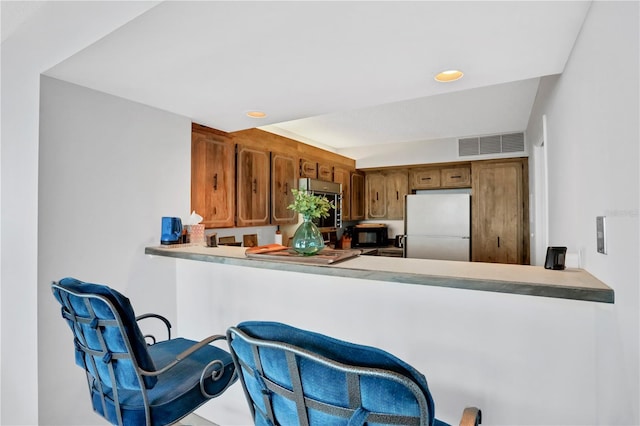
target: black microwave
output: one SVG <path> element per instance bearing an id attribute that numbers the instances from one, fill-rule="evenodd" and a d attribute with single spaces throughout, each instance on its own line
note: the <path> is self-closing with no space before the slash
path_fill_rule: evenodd
<path id="1" fill-rule="evenodd" d="M 353 227 L 352 234 L 352 241 L 351 243 L 352 247 L 383 247 L 388 245 L 388 234 L 386 225 L 378 224 L 361 224 Z"/>

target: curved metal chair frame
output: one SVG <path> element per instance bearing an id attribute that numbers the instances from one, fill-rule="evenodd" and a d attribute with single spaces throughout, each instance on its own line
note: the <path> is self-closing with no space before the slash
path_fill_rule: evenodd
<path id="1" fill-rule="evenodd" d="M 310 426 L 307 408 L 316 410 L 348 420 L 362 416 L 366 417 L 366 422 L 373 423 L 407 425 L 431 425 L 429 417 L 425 395 L 418 385 L 407 377 L 392 371 L 344 364 L 287 343 L 258 339 L 251 337 L 237 328 L 231 327 L 227 333 L 227 337 L 238 374 L 240 375 L 246 397 L 254 419 L 256 409 L 260 410 L 253 401 L 245 383 L 243 375 L 248 374 L 252 376 L 259 374 L 258 382 L 263 382 L 266 388 L 262 393 L 264 404 L 267 408 L 267 412 L 260 412 L 274 425 L 278 424 L 274 414 L 269 392 L 272 392 L 295 402 L 298 414 L 299 424 L 303 426 Z M 360 389 L 360 379 L 365 376 L 389 380 L 397 383 L 409 390 L 414 396 L 419 407 L 420 416 L 412 416 L 375 412 L 363 412 Z M 303 392 L 298 361 L 296 357 L 308 359 L 346 374 L 349 399 L 349 408 L 330 404 L 307 397 Z M 287 389 L 265 376 L 261 366 L 260 352 L 261 348 L 275 348 L 285 352 L 287 363 L 293 386 L 292 390 Z M 257 368 L 255 370 L 244 361 L 239 359 L 232 346 L 234 338 L 239 338 L 252 345 L 254 362 Z"/>
<path id="2" fill-rule="evenodd" d="M 141 393 L 145 417 L 145 424 L 149 426 L 153 425 L 148 389 L 153 387 L 155 383 L 149 383 L 150 378 L 156 378 L 169 371 L 193 354 L 213 342 L 226 339 L 225 335 L 213 335 L 199 342 L 195 342 L 186 349 L 176 354 L 171 361 L 159 369 L 149 371 L 140 367 L 129 339 L 125 337 L 128 333 L 118 310 L 109 298 L 102 295 L 75 292 L 55 282 L 50 285 L 55 294 L 56 290 L 60 298 L 62 317 L 68 321 L 74 332 L 74 342 L 76 350 L 76 363 L 85 368 L 90 395 L 98 394 L 102 412 L 100 413 L 93 397 L 94 411 L 111 421 L 107 416 L 109 403 L 114 404 L 117 424 L 122 425 L 126 423 L 123 417 L 122 396 L 117 384 L 118 380 L 113 361 L 125 361 L 131 363 L 137 380 L 137 386 L 130 386 L 121 392 L 131 392 L 132 389 Z M 216 381 L 225 376 L 225 365 L 220 359 L 214 359 L 201 370 L 200 379 L 200 391 L 204 398 L 181 417 L 186 416 L 209 399 L 222 394 L 237 378 L 236 372 L 216 394 L 208 394 L 205 388 L 205 379 Z M 118 328 L 121 336 L 119 344 L 125 344 L 126 350 L 115 352 L 106 342 L 114 336 L 105 336 L 105 330 L 114 327 Z M 91 300 L 97 300 L 107 306 L 111 313 L 112 319 L 98 318 Z M 76 313 L 69 299 L 71 295 L 83 300 L 88 316 Z M 165 323 L 169 339 L 171 339 L 171 324 L 166 318 L 156 314 L 146 314 L 135 317 L 136 321 L 147 318 L 156 318 Z M 95 332 L 100 348 L 90 348 L 84 330 L 86 326 Z M 99 372 L 106 365 L 111 386 L 104 384 Z M 156 341 L 154 336 L 148 334 L 144 339 L 150 338 L 154 345 Z M 102 359 L 104 366 L 99 366 L 95 359 Z M 169 419 L 168 424 L 180 419 Z"/>

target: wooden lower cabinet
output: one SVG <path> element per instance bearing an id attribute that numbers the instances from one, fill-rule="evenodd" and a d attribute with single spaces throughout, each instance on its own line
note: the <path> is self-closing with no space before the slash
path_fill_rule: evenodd
<path id="1" fill-rule="evenodd" d="M 210 129 L 202 129 L 198 126 L 194 126 L 192 133 L 191 166 L 191 210 L 196 212 L 203 217 L 203 223 L 206 228 L 227 227 L 233 227 L 235 222 L 235 144 L 221 132 L 216 132 Z"/>
<path id="2" fill-rule="evenodd" d="M 522 264 L 529 264 L 528 211 L 528 168 L 526 159 L 479 162 L 474 162 L 472 167 L 472 261 L 483 262 Z"/>
<path id="3" fill-rule="evenodd" d="M 236 178 L 237 198 L 237 215 L 236 226 L 261 226 L 269 224 L 269 204 L 270 184 L 269 180 L 270 156 L 268 151 L 237 144 Z"/>

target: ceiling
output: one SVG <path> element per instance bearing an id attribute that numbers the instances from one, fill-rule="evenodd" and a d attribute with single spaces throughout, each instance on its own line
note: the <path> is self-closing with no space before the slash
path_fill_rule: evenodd
<path id="1" fill-rule="evenodd" d="M 337 150 L 350 147 L 522 131 L 526 128 L 540 77 L 562 72 L 589 8 L 589 2 L 569 1 L 516 1 L 310 2 L 178 1 L 162 2 L 46 72 L 50 76 L 189 117 L 195 122 L 230 132 L 263 125 L 266 130 Z M 438 71 L 459 67 L 466 75 L 456 82 L 438 83 L 432 78 Z M 244 114 L 252 109 L 267 112 L 267 118 L 253 120 Z"/>

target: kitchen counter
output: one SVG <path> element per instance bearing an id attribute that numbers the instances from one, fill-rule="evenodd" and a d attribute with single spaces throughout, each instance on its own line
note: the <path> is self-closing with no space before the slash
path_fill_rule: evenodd
<path id="1" fill-rule="evenodd" d="M 363 279 L 419 285 L 445 287 L 472 290 L 607 303 L 614 303 L 614 290 L 582 269 L 568 269 L 561 271 L 548 270 L 538 266 L 497 264 L 489 263 L 447 261 L 374 256 L 359 256 L 333 265 L 311 265 L 292 262 L 284 262 L 249 259 L 244 254 L 245 248 L 228 246 L 210 247 L 191 245 L 146 247 L 145 254 L 152 255 L 256 268 Z"/>

